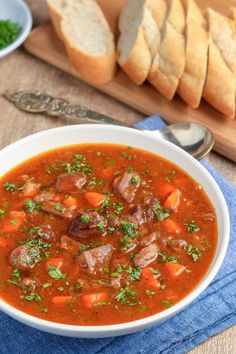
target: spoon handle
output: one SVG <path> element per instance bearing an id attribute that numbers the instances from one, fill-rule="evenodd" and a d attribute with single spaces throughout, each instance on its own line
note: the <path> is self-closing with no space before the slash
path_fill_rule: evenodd
<path id="1" fill-rule="evenodd" d="M 20 91 L 10 92 L 6 91 L 3 96 L 13 103 L 16 107 L 24 111 L 32 113 L 45 113 L 51 116 L 59 116 L 65 118 L 80 120 L 80 121 L 88 123 L 109 124 L 118 126 L 131 127 L 131 125 L 112 118 L 108 116 L 98 113 L 80 105 L 70 103 L 66 100 L 60 98 L 56 98 L 44 92 L 38 91 Z"/>

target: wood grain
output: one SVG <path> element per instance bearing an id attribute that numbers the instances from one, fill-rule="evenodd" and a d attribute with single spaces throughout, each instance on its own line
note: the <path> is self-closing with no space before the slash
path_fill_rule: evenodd
<path id="1" fill-rule="evenodd" d="M 0 93 L 7 89 L 11 90 L 22 89 L 37 89 L 46 90 L 53 95 L 58 97 L 62 97 L 72 102 L 86 106 L 92 109 L 120 120 L 127 120 L 131 125 L 144 117 L 144 115 L 129 107 L 115 100 L 74 77 L 53 67 L 42 61 L 38 60 L 23 50 L 20 49 L 0 60 Z M 51 118 L 41 114 L 37 115 L 29 114 L 20 111 L 0 96 L 1 117 L 0 144 L 0 148 L 22 137 L 37 131 L 50 128 L 61 125 L 72 124 L 70 120 Z M 214 336 L 188 353 L 190 354 L 236 354 L 236 326 L 234 326 L 216 336 Z M 213 152 L 206 159 L 209 163 L 219 170 L 223 175 L 236 185 L 236 165 L 228 160 Z M 33 12 L 34 24 L 39 24 L 48 19 L 47 9 L 44 0 L 26 0 Z M 16 343 L 12 351 L 17 351 L 20 339 L 16 337 Z M 218 0 L 214 3 L 222 3 Z M 230 2 L 236 4 L 236 0 Z"/>
<path id="2" fill-rule="evenodd" d="M 218 152 L 236 162 L 236 146 L 235 142 L 236 120 L 232 120 L 228 119 L 214 109 L 203 100 L 198 110 L 194 110 L 189 107 L 177 96 L 170 102 L 164 99 L 152 86 L 147 83 L 141 86 L 134 85 L 120 69 L 112 81 L 104 85 L 93 86 L 105 93 L 136 109 L 141 112 L 150 115 L 158 112 L 167 122 L 172 123 L 191 121 L 207 125 L 213 132 L 216 140 L 214 149 Z M 79 74 L 72 67 L 68 60 L 63 43 L 58 39 L 50 22 L 48 22 L 34 29 L 25 43 L 26 50 L 43 60 L 64 71 L 74 76 L 79 78 Z"/>

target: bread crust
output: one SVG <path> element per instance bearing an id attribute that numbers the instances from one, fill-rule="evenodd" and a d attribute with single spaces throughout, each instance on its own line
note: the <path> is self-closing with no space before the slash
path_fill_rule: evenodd
<path id="1" fill-rule="evenodd" d="M 115 49 L 111 50 L 110 52 L 103 56 L 93 56 L 86 53 L 76 48 L 69 38 L 66 36 L 64 28 L 66 19 L 63 19 L 61 23 L 62 34 L 67 53 L 70 60 L 75 69 L 83 80 L 88 81 L 95 84 L 104 84 L 110 81 L 114 77 L 116 69 L 116 54 Z"/>
<path id="2" fill-rule="evenodd" d="M 135 84 L 140 85 L 145 81 L 148 75 L 151 63 L 151 55 L 146 41 L 144 35 L 144 29 L 140 26 L 138 30 L 136 40 L 127 60 L 122 63 L 119 57 L 119 52 L 118 53 L 118 62 L 124 71 Z M 117 50 L 119 51 L 119 46 Z"/>
<path id="3" fill-rule="evenodd" d="M 225 63 L 218 48 L 215 44 L 210 35 L 209 42 L 209 49 L 208 70 L 207 75 L 206 82 L 203 95 L 204 99 L 214 107 L 228 117 L 234 119 L 235 115 L 235 80 L 234 76 L 232 72 Z"/>
<path id="4" fill-rule="evenodd" d="M 208 57 L 209 36 L 204 26 L 204 19 L 194 0 L 187 0 L 186 4 L 187 16 L 186 30 L 185 34 L 186 38 L 186 50 L 185 52 L 186 58 L 184 74 L 180 80 L 177 92 L 180 96 L 190 107 L 195 108 L 199 106 L 201 99 L 206 78 Z"/>
<path id="5" fill-rule="evenodd" d="M 162 37 L 163 38 L 156 57 L 153 62 L 148 78 L 149 81 L 166 99 L 171 100 L 174 96 L 177 89 L 180 77 L 183 75 L 185 64 L 185 39 L 183 34 L 185 23 L 185 16 L 183 7 L 180 0 L 172 0 L 170 6 L 163 32 Z"/>
<path id="6" fill-rule="evenodd" d="M 63 16 L 64 15 L 59 12 L 58 12 L 57 8 L 54 6 L 53 1 L 47 0 L 46 0 L 49 12 L 53 25 L 53 26 L 58 37 L 62 40 L 63 40 L 63 35 L 61 29 L 61 23 Z"/>

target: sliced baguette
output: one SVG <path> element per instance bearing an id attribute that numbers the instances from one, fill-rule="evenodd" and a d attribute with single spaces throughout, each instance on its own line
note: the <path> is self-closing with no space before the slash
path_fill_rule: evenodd
<path id="1" fill-rule="evenodd" d="M 118 57 L 117 59 L 119 64 L 133 82 L 140 86 L 146 79 L 150 68 L 151 62 L 151 54 L 147 43 L 145 37 L 143 26 L 144 10 L 145 0 L 128 0 L 127 4 L 123 8 L 119 21 L 119 29 L 121 34 L 118 41 L 118 45 L 117 49 L 118 53 Z"/>
<path id="2" fill-rule="evenodd" d="M 185 62 L 185 40 L 184 36 L 185 22 L 185 16 L 184 9 L 180 0 L 168 0 L 168 12 L 162 34 L 162 38 L 159 49 L 152 64 L 148 79 L 150 82 L 166 99 L 171 100 L 175 94 L 178 86 L 179 80 L 182 76 L 184 72 Z"/>
<path id="3" fill-rule="evenodd" d="M 63 36 L 61 30 L 61 21 L 63 17 L 66 13 L 69 7 L 72 6 L 72 1 L 74 0 L 46 0 L 50 16 L 55 30 L 58 36 L 61 40 L 63 40 Z"/>
<path id="4" fill-rule="evenodd" d="M 194 0 L 185 0 L 186 16 L 186 29 L 185 34 L 186 42 L 186 46 L 185 50 L 186 60 L 184 73 L 179 82 L 178 90 L 177 91 L 180 96 L 190 107 L 195 108 L 199 106 L 203 92 L 204 84 L 206 79 L 208 56 L 208 51 L 209 43 L 208 38 L 208 33 L 206 29 L 206 24 L 203 16 L 200 10 Z"/>
<path id="5" fill-rule="evenodd" d="M 235 26 L 233 21 L 211 9 L 207 8 L 207 14 L 210 36 L 211 38 L 209 48 L 209 59 L 206 83 L 203 95 L 207 102 L 209 103 L 225 115 L 231 118 L 235 118 L 235 93 L 236 89 L 235 84 L 236 64 L 235 60 L 236 56 L 235 39 Z"/>
<path id="6" fill-rule="evenodd" d="M 66 49 L 70 60 L 82 79 L 97 84 L 102 84 L 106 83 L 112 79 L 114 75 L 116 66 L 116 55 L 113 35 L 102 11 L 95 1 L 91 0 L 77 0 L 67 11 L 65 16 L 61 19 L 61 30 Z"/>

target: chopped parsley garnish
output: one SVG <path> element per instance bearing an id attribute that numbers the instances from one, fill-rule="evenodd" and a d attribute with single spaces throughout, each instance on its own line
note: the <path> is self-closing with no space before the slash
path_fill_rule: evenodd
<path id="1" fill-rule="evenodd" d="M 18 220 L 13 219 L 11 220 L 10 221 L 10 222 L 12 225 L 17 226 L 18 224 Z"/>
<path id="2" fill-rule="evenodd" d="M 22 295 L 19 297 L 28 301 L 32 301 L 41 302 L 42 300 L 40 295 L 36 293 L 32 293 L 28 295 Z"/>
<path id="3" fill-rule="evenodd" d="M 53 279 L 57 280 L 64 279 L 66 276 L 66 274 L 64 274 L 60 271 L 61 270 L 51 265 L 48 265 L 48 273 Z"/>
<path id="4" fill-rule="evenodd" d="M 77 284 L 74 286 L 74 290 L 77 291 L 78 291 L 82 288 L 82 284 Z"/>
<path id="5" fill-rule="evenodd" d="M 111 166 L 115 165 L 116 161 L 115 159 L 110 159 L 106 161 L 105 164 L 107 166 Z"/>
<path id="6" fill-rule="evenodd" d="M 163 253 L 160 253 L 159 251 L 158 256 L 160 257 L 162 262 L 167 262 L 176 263 L 177 261 L 175 257 L 176 256 L 169 256 Z"/>
<path id="7" fill-rule="evenodd" d="M 157 293 L 154 291 L 152 291 L 148 289 L 146 291 L 146 295 L 151 296 L 151 295 L 155 295 Z"/>
<path id="8" fill-rule="evenodd" d="M 5 218 L 6 216 L 6 210 L 4 209 L 0 209 L 0 216 L 1 218 Z"/>
<path id="9" fill-rule="evenodd" d="M 122 304 L 126 304 L 132 306 L 139 305 L 140 303 L 139 301 L 135 301 L 135 298 L 137 295 L 136 291 L 133 290 L 126 286 L 125 288 L 120 288 L 120 290 L 117 296 L 116 295 L 116 300 Z"/>
<path id="10" fill-rule="evenodd" d="M 44 283 L 43 286 L 43 288 L 49 288 L 51 285 L 51 283 Z"/>
<path id="11" fill-rule="evenodd" d="M 198 260 L 201 255 L 202 255 L 200 249 L 190 244 L 186 247 L 187 253 L 187 254 L 191 256 L 194 262 Z"/>
<path id="12" fill-rule="evenodd" d="M 123 264 L 121 265 L 117 268 L 115 272 L 111 273 L 111 276 L 114 277 L 119 277 L 119 274 L 123 272 L 125 270 L 126 266 L 127 265 Z"/>
<path id="13" fill-rule="evenodd" d="M 162 303 L 164 306 L 168 308 L 173 306 L 174 304 L 167 300 L 163 300 Z"/>
<path id="14" fill-rule="evenodd" d="M 140 180 L 138 176 L 133 176 L 131 179 L 131 183 L 135 185 L 139 185 L 138 184 Z"/>
<path id="15" fill-rule="evenodd" d="M 97 227 L 100 232 L 104 232 L 105 230 L 105 224 L 103 220 L 99 221 L 99 223 L 97 225 Z"/>
<path id="16" fill-rule="evenodd" d="M 160 289 L 163 290 L 166 288 L 166 284 L 160 284 Z"/>
<path id="17" fill-rule="evenodd" d="M 30 199 L 27 199 L 25 202 L 25 204 L 26 212 L 30 214 L 34 211 L 36 210 L 39 211 L 41 210 L 41 207 L 39 203 L 37 203 Z"/>
<path id="18" fill-rule="evenodd" d="M 154 209 L 154 213 L 156 217 L 156 218 L 158 221 L 162 221 L 167 217 L 170 215 L 170 211 L 166 209 L 163 208 L 160 202 L 157 202 L 155 205 Z"/>
<path id="19" fill-rule="evenodd" d="M 64 287 L 58 287 L 57 290 L 61 292 L 64 291 Z"/>
<path id="20" fill-rule="evenodd" d="M 129 160 L 130 161 L 131 161 L 137 156 L 128 153 L 127 151 L 123 151 L 119 154 L 121 154 L 121 156 Z"/>
<path id="21" fill-rule="evenodd" d="M 127 169 L 128 174 L 129 173 L 133 173 L 134 171 L 133 167 L 129 166 Z"/>
<path id="22" fill-rule="evenodd" d="M 150 173 L 151 172 L 147 169 L 143 169 L 142 173 L 145 174 L 145 175 Z"/>
<path id="23" fill-rule="evenodd" d="M 122 203 L 116 202 L 112 202 L 111 205 L 112 208 L 114 208 L 114 213 L 116 214 L 120 214 L 123 210 L 124 207 Z"/>
<path id="24" fill-rule="evenodd" d="M 10 283 L 16 285 L 20 285 L 20 283 L 21 279 L 20 274 L 18 269 L 14 269 L 11 274 L 12 278 L 9 280 L 7 281 Z"/>
<path id="25" fill-rule="evenodd" d="M 48 174 L 50 174 L 54 171 L 56 171 L 60 170 L 60 167 L 54 164 L 53 163 L 50 167 L 45 170 Z"/>
<path id="26" fill-rule="evenodd" d="M 96 185 L 96 177 L 94 177 L 90 179 L 88 183 L 88 186 L 92 186 Z"/>
<path id="27" fill-rule="evenodd" d="M 197 224 L 193 221 L 185 226 L 187 226 L 187 229 L 190 234 L 193 233 L 198 232 L 200 229 Z"/>
<path id="28" fill-rule="evenodd" d="M 151 273 L 152 271 L 152 274 L 156 275 L 160 275 L 161 274 L 158 270 L 154 269 L 152 269 Z"/>
<path id="29" fill-rule="evenodd" d="M 22 187 L 19 187 L 15 185 L 17 184 L 11 183 L 6 182 L 4 185 L 4 189 L 7 191 L 13 192 L 14 191 L 19 190 L 17 191 L 21 191 L 25 188 Z"/>
<path id="30" fill-rule="evenodd" d="M 93 307 L 102 306 L 110 305 L 110 302 L 103 301 L 101 302 L 100 302 L 93 304 Z"/>
<path id="31" fill-rule="evenodd" d="M 90 217 L 88 213 L 84 213 L 81 217 L 81 221 L 85 223 L 88 223 L 90 221 Z"/>
<path id="32" fill-rule="evenodd" d="M 140 276 L 142 271 L 141 268 L 134 268 L 130 266 L 128 269 L 129 277 L 131 281 L 136 281 L 140 280 Z"/>
<path id="33" fill-rule="evenodd" d="M 80 251 L 83 252 L 87 250 L 88 248 L 88 246 L 87 245 L 83 245 L 80 247 Z"/>
<path id="34" fill-rule="evenodd" d="M 61 213 L 62 215 L 66 210 L 66 208 L 62 206 L 63 205 L 59 202 L 56 202 L 55 205 L 55 209 Z"/>
<path id="35" fill-rule="evenodd" d="M 122 230 L 123 234 L 128 236 L 132 238 L 138 236 L 139 234 L 139 232 L 135 229 L 137 229 L 136 225 L 130 222 L 126 221 L 121 221 L 120 224 L 121 232 Z"/>

